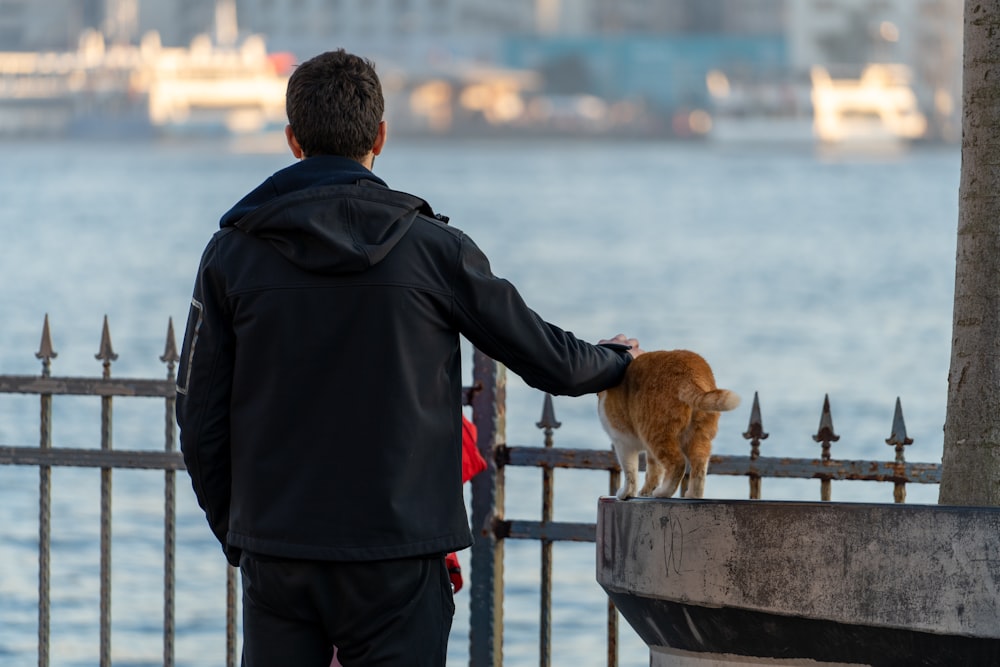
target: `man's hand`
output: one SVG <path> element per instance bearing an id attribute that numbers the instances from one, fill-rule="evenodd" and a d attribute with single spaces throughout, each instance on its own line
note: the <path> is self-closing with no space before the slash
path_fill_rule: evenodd
<path id="1" fill-rule="evenodd" d="M 634 358 L 645 352 L 640 347 L 639 341 L 634 338 L 629 338 L 623 334 L 619 334 L 611 339 L 605 339 L 598 341 L 598 345 L 603 344 L 622 345 L 628 348 L 629 354 Z"/>

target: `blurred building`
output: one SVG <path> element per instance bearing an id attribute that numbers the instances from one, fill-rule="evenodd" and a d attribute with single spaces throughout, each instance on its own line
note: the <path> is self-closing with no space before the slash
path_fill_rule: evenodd
<path id="1" fill-rule="evenodd" d="M 74 47 L 81 32 L 88 27 L 100 27 L 106 14 L 103 0 L 0 0 L 0 50 L 14 51 L 57 50 Z"/>
<path id="2" fill-rule="evenodd" d="M 782 34 L 785 29 L 784 10 L 786 0 L 672 0 L 668 2 L 651 2 L 647 0 L 594 0 L 592 31 L 602 33 L 647 34 Z M 569 4 L 576 4 L 569 0 L 564 0 Z"/>
<path id="3" fill-rule="evenodd" d="M 339 47 L 373 56 L 404 62 L 433 58 L 457 57 L 492 61 L 503 35 L 532 31 L 535 23 L 536 0 L 354 0 L 238 0 L 238 11 L 242 30 L 266 34 L 273 49 L 293 51 L 302 57 Z"/>
<path id="4" fill-rule="evenodd" d="M 703 107 L 707 104 L 706 76 L 711 70 L 767 72 L 787 70 L 789 60 L 783 35 L 725 35 L 705 33 L 701 34 L 644 35 L 526 36 L 508 38 L 504 55 L 504 65 L 541 72 L 549 92 L 562 95 L 593 94 L 612 100 L 632 100 L 669 114 L 676 110 Z"/>
<path id="5" fill-rule="evenodd" d="M 187 44 L 196 34 L 210 30 L 213 23 L 214 4 L 211 0 L 0 0 L 0 51 L 58 51 L 75 49 L 84 30 L 95 30 L 103 34 L 109 42 L 126 43 L 137 43 L 143 33 L 152 30 L 160 32 L 166 43 Z"/>
<path id="6" fill-rule="evenodd" d="M 709 72 L 721 69 L 731 73 L 784 71 L 789 68 L 784 0 L 674 0 L 665 3 L 646 0 L 544 0 L 538 31 L 507 37 L 501 61 L 507 66 L 537 71 L 542 75 L 544 92 L 551 97 L 544 104 L 587 108 L 587 95 L 594 95 L 607 102 L 609 116 L 616 107 L 628 118 L 642 118 L 665 134 L 698 134 L 707 130 L 705 110 L 710 103 L 706 80 Z"/>
<path id="7" fill-rule="evenodd" d="M 214 0 L 139 0 L 140 32 L 144 33 L 150 30 L 155 30 L 160 33 L 162 42 L 167 45 L 178 46 L 187 46 L 198 34 L 211 33 L 215 31 L 215 20 L 216 4 Z"/>

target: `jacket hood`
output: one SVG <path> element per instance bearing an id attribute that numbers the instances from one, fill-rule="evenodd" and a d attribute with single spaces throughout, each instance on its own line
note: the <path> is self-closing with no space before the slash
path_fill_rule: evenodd
<path id="1" fill-rule="evenodd" d="M 384 182 L 355 160 L 334 156 L 317 156 L 303 160 L 277 172 L 238 202 L 221 218 L 220 227 L 234 227 L 250 235 L 266 241 L 290 261 L 304 270 L 326 274 L 352 273 L 362 271 L 384 259 L 406 233 L 419 213 L 435 216 L 428 204 L 418 197 L 389 189 Z"/>

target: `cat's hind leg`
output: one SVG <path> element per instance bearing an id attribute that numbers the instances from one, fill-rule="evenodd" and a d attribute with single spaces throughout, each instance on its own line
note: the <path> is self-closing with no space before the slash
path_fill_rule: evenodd
<path id="1" fill-rule="evenodd" d="M 689 419 L 691 409 L 684 406 L 669 411 L 661 412 L 656 420 L 648 420 L 641 426 L 640 434 L 646 445 L 648 459 L 655 459 L 662 473 L 659 483 L 650 491 L 653 497 L 666 498 L 674 495 L 685 471 L 686 461 L 681 449 L 680 435 Z"/>
<path id="2" fill-rule="evenodd" d="M 708 465 L 708 458 L 691 461 L 690 477 L 686 491 L 683 496 L 686 498 L 703 498 Z"/>
<path id="3" fill-rule="evenodd" d="M 690 426 L 684 437 L 683 447 L 690 466 L 690 478 L 684 498 L 703 498 L 709 460 L 711 455 L 712 441 L 716 435 L 719 418 L 719 413 L 695 412 Z"/>
<path id="4" fill-rule="evenodd" d="M 641 441 L 632 436 L 619 433 L 613 437 L 612 444 L 622 472 L 622 482 L 616 496 L 621 501 L 635 496 L 638 488 L 638 467 L 639 453 L 643 449 Z"/>
<path id="5" fill-rule="evenodd" d="M 673 496 L 679 485 L 687 464 L 676 445 L 668 449 L 665 449 L 658 457 L 663 467 L 664 473 L 662 479 L 659 484 L 652 492 L 652 497 L 663 498 L 668 498 Z"/>
<path id="6" fill-rule="evenodd" d="M 640 496 L 648 497 L 652 495 L 653 491 L 660 483 L 664 473 L 663 468 L 655 457 L 650 455 L 647 450 L 646 455 L 646 462 L 645 481 L 639 492 Z"/>

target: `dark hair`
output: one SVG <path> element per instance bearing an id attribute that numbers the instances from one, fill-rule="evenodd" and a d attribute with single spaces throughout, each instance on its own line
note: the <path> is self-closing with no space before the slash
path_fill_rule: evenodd
<path id="1" fill-rule="evenodd" d="M 379 124 L 383 117 L 384 101 L 381 85 L 371 61 L 339 49 L 318 55 L 298 65 L 288 81 L 286 96 L 286 111 L 292 131 L 306 155 L 337 155 L 359 160 L 370 152 L 376 139 Z"/>

